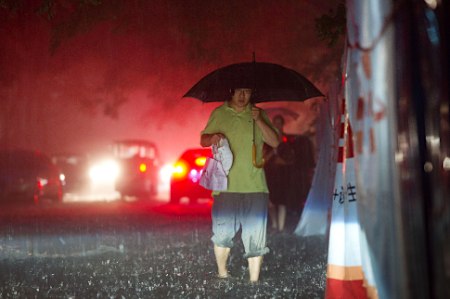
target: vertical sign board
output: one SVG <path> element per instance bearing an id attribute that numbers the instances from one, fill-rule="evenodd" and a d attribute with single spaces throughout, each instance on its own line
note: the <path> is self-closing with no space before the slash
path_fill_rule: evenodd
<path id="1" fill-rule="evenodd" d="M 394 6 L 393 0 L 368 0 L 366 1 L 346 1 L 347 39 L 347 48 L 348 54 L 345 58 L 345 95 L 346 105 L 343 135 L 344 140 L 354 134 L 354 152 L 348 152 L 344 147 L 353 145 L 346 141 L 342 150 L 346 155 L 338 162 L 335 187 L 336 191 L 342 186 L 341 192 L 334 193 L 329 249 L 326 298 L 408 298 L 404 275 L 404 252 L 400 218 L 401 214 L 398 192 L 398 176 L 395 159 L 395 120 L 394 113 L 396 106 L 394 48 L 396 44 L 393 25 L 399 6 Z M 355 201 L 350 202 L 351 192 L 355 186 Z M 335 198 L 342 198 L 342 204 L 338 205 Z"/>
<path id="2" fill-rule="evenodd" d="M 356 183 L 358 194 L 358 212 L 360 233 L 359 238 L 360 256 L 363 270 L 365 287 L 369 298 L 410 298 L 405 292 L 403 273 L 404 261 L 400 203 L 398 195 L 398 177 L 395 159 L 396 130 L 394 113 L 396 108 L 396 89 L 395 70 L 396 64 L 393 48 L 398 45 L 393 26 L 400 6 L 394 6 L 392 0 L 370 0 L 366 1 L 347 1 L 347 11 L 348 59 L 346 90 L 347 110 L 354 134 L 355 156 L 354 160 Z"/>

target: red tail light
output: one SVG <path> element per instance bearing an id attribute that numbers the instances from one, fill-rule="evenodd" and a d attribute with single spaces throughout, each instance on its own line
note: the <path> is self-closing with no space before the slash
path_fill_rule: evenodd
<path id="1" fill-rule="evenodd" d="M 141 173 L 145 173 L 147 170 L 147 165 L 145 163 L 141 163 L 139 166 L 139 170 Z"/>
<path id="2" fill-rule="evenodd" d="M 36 186 L 37 190 L 41 191 L 42 190 L 44 186 L 48 184 L 48 180 L 43 178 L 38 177 L 36 181 Z"/>
<path id="3" fill-rule="evenodd" d="M 36 189 L 37 191 L 41 191 L 43 189 L 43 185 L 41 181 L 39 180 L 37 180 L 36 185 Z"/>
<path id="4" fill-rule="evenodd" d="M 188 166 L 185 162 L 181 161 L 177 161 L 173 167 L 172 176 L 175 178 L 182 178 L 186 176 L 188 172 Z"/>
<path id="5" fill-rule="evenodd" d="M 195 163 L 197 166 L 202 167 L 205 165 L 206 161 L 207 158 L 202 156 L 203 157 L 199 157 L 195 159 Z"/>

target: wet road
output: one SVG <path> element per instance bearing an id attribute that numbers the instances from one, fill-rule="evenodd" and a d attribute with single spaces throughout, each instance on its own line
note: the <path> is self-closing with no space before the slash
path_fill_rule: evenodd
<path id="1" fill-rule="evenodd" d="M 210 211 L 211 203 L 207 203 L 192 205 L 170 205 L 164 202 L 156 200 L 145 200 L 125 201 L 115 200 L 117 201 L 71 202 L 60 204 L 45 204 L 40 206 L 12 205 L 1 206 L 0 217 L 0 231 L 4 245 L 9 243 L 9 247 L 20 249 L 15 255 L 23 254 L 34 256 L 51 255 L 74 255 L 81 245 L 86 250 L 93 250 L 100 245 L 120 248 L 124 252 L 127 239 L 139 238 L 140 234 L 155 233 L 164 234 L 165 230 L 174 231 L 189 231 L 188 225 L 195 230 L 206 227 L 210 220 Z M 0 256 L 6 256 L 12 253 L 1 250 Z M 21 244 L 20 240 L 27 240 L 26 244 Z"/>
<path id="2" fill-rule="evenodd" d="M 323 298 L 325 281 L 326 247 L 323 238 L 299 238 L 289 234 L 269 234 L 268 240 L 271 253 L 265 257 L 260 284 L 256 286 L 248 284 L 246 261 L 242 258 L 243 248 L 239 241 L 231 252 L 229 269 L 234 278 L 225 281 L 216 279 L 214 260 L 210 238 L 210 203 L 191 205 L 170 205 L 160 201 L 148 201 L 128 202 L 66 203 L 59 205 L 45 205 L 41 207 L 0 207 L 0 298 L 7 298 L 307 298 Z"/>

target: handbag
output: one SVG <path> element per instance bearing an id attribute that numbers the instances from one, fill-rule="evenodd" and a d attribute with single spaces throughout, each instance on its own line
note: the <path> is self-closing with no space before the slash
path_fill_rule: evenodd
<path id="1" fill-rule="evenodd" d="M 208 158 L 202 171 L 202 172 L 199 184 L 205 188 L 209 190 L 218 191 L 226 191 L 227 189 L 228 181 L 226 173 L 221 162 L 213 158 Z"/>

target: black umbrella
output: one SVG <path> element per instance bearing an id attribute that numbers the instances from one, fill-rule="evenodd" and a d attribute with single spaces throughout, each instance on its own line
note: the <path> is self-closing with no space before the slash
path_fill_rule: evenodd
<path id="1" fill-rule="evenodd" d="M 290 118 L 294 120 L 297 120 L 299 116 L 300 115 L 296 112 L 288 108 L 284 107 L 267 107 L 269 108 L 264 108 L 265 111 L 271 119 L 277 115 L 280 115 L 284 117 Z"/>
<path id="2" fill-rule="evenodd" d="M 183 97 L 190 97 L 198 99 L 204 102 L 220 102 L 230 100 L 230 90 L 236 88 L 245 87 L 254 89 L 252 103 L 279 101 L 303 101 L 310 98 L 324 96 L 310 81 L 296 71 L 277 64 L 261 62 L 245 62 L 230 65 L 220 68 L 210 73 L 204 77 L 189 90 Z"/>
<path id="3" fill-rule="evenodd" d="M 189 90 L 183 97 L 189 97 L 198 99 L 203 102 L 222 102 L 231 99 L 231 91 L 236 88 L 253 88 L 252 103 L 268 102 L 275 101 L 303 101 L 310 98 L 324 96 L 311 82 L 302 75 L 293 70 L 277 64 L 262 62 L 256 62 L 254 58 L 252 62 L 248 62 L 232 64 L 218 69 L 210 73 L 204 77 Z M 265 164 L 263 160 L 261 164 L 256 162 L 256 147 L 253 142 L 253 162 L 254 166 L 260 168 Z"/>

